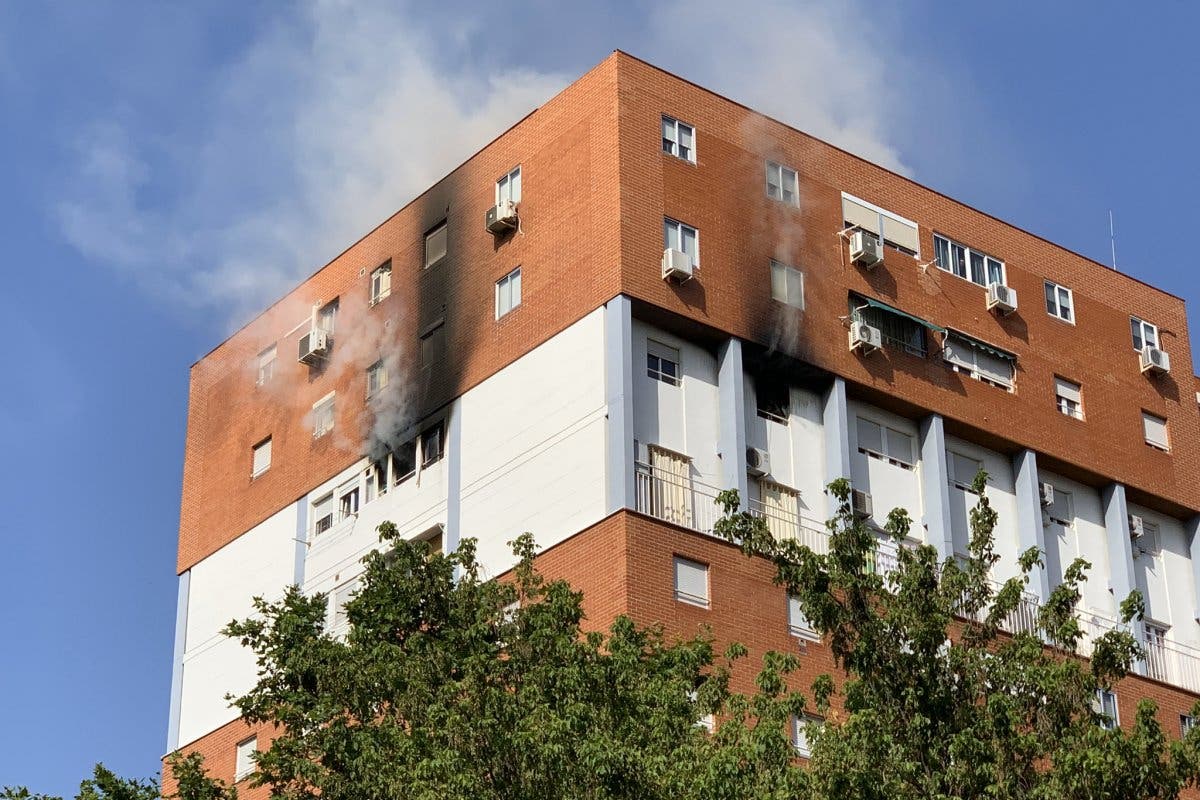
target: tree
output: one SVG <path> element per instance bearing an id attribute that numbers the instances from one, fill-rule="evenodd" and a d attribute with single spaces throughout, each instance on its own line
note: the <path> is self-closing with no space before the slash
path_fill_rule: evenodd
<path id="1" fill-rule="evenodd" d="M 92 778 L 82 782 L 74 800 L 156 800 L 160 797 L 158 784 L 153 780 L 122 779 L 101 764 L 97 764 L 94 769 Z M 5 787 L 0 792 L 0 800 L 60 800 L 44 794 L 33 794 L 23 787 Z"/>
<path id="2" fill-rule="evenodd" d="M 1073 614 L 1089 564 L 1076 559 L 1035 617 L 1021 602 L 1029 571 L 1043 556 L 1036 549 L 1021 555 L 1022 575 L 994 588 L 988 577 L 998 558 L 992 543 L 997 517 L 985 494 L 986 475 L 981 472 L 972 488 L 980 500 L 971 514 L 969 558 L 940 563 L 932 546 L 905 547 L 910 521 L 902 509 L 890 513 L 882 542 L 897 555 L 894 570 L 877 569 L 880 540 L 851 510 L 849 483 L 841 479 L 828 487 L 840 510 L 828 524 L 828 553 L 817 553 L 792 541 L 777 541 L 760 518 L 737 511 L 737 493 L 722 494 L 725 513 L 716 531 L 751 555 L 772 560 L 778 581 L 796 598 L 805 616 L 827 641 L 840 674 L 821 677 L 812 690 L 825 719 L 809 727 L 813 753 L 807 772 L 812 799 L 978 798 L 1173 798 L 1200 777 L 1200 739 L 1194 730 L 1181 741 L 1168 744 L 1148 699 L 1141 700 L 1131 730 L 1107 730 L 1093 704 L 1096 693 L 1124 677 L 1143 652 L 1127 629 L 1108 632 L 1095 641 L 1088 662 L 1075 657 L 1083 633 Z M 1121 603 L 1121 621 L 1126 625 L 1143 616 L 1142 600 L 1136 592 Z"/>

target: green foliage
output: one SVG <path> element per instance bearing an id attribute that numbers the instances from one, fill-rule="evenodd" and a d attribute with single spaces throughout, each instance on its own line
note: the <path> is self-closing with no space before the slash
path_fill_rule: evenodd
<path id="1" fill-rule="evenodd" d="M 74 800 L 156 800 L 160 797 L 158 783 L 152 780 L 122 779 L 101 764 L 97 764 L 94 769 L 92 778 L 82 782 Z M 0 800 L 61 800 L 44 794 L 33 794 L 23 787 L 5 787 L 0 793 Z"/>
<path id="2" fill-rule="evenodd" d="M 828 488 L 839 509 L 828 524 L 829 552 L 817 553 L 792 541 L 775 541 L 761 519 L 739 510 L 735 491 L 720 496 L 726 512 L 716 531 L 749 554 L 773 561 L 777 582 L 793 594 L 813 627 L 825 637 L 839 670 L 813 687 L 828 708 L 824 724 L 809 737 L 814 752 L 808 767 L 810 797 L 816 800 L 851 797 L 867 800 L 988 797 L 1069 800 L 1073 798 L 1173 798 L 1200 776 L 1200 739 L 1195 731 L 1180 742 L 1167 743 L 1151 702 L 1143 699 L 1131 730 L 1105 730 L 1092 704 L 1097 689 L 1113 686 L 1143 654 L 1128 630 L 1113 630 L 1094 640 L 1089 662 L 1073 657 L 1084 635 L 1074 615 L 1089 564 L 1077 559 L 1038 610 L 1022 599 L 1029 572 L 1043 555 L 1035 550 L 1020 555 L 1021 576 L 995 587 L 988 577 L 998 558 L 992 546 L 997 516 L 985 493 L 986 474 L 980 473 L 972 487 L 980 500 L 970 516 L 969 558 L 938 561 L 935 549 L 906 542 L 911 522 L 903 511 L 892 512 L 879 536 L 851 512 L 849 482 L 836 481 Z M 1121 604 L 1122 623 L 1140 619 L 1145 608 L 1136 592 Z M 894 545 L 897 568 L 881 575 L 877 550 Z"/>

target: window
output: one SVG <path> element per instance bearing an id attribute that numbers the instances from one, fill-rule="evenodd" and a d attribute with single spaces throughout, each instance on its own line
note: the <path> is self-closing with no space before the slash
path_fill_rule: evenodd
<path id="1" fill-rule="evenodd" d="M 1065 527 L 1073 527 L 1074 520 L 1073 497 L 1071 493 L 1055 487 L 1054 492 L 1054 502 L 1046 506 L 1045 512 L 1050 522 Z"/>
<path id="2" fill-rule="evenodd" d="M 378 267 L 371 273 L 370 280 L 370 298 L 369 303 L 372 307 L 390 295 L 391 285 L 391 260 Z"/>
<path id="3" fill-rule="evenodd" d="M 276 362 L 277 348 L 276 343 L 272 345 L 260 352 L 257 358 L 257 374 L 256 385 L 262 386 L 268 383 L 272 378 L 274 374 Z"/>
<path id="4" fill-rule="evenodd" d="M 696 718 L 695 727 L 702 727 L 710 734 L 715 730 L 715 715 L 712 713 L 708 713 Z M 699 695 L 698 690 L 692 690 L 689 694 L 689 699 L 694 705 L 699 703 Z"/>
<path id="5" fill-rule="evenodd" d="M 705 608 L 709 608 L 708 566 L 679 556 L 674 556 L 674 581 L 675 600 Z"/>
<path id="6" fill-rule="evenodd" d="M 365 502 L 369 503 L 387 493 L 389 486 L 389 480 L 390 456 L 385 455 L 384 457 L 371 463 L 365 472 L 365 479 L 366 491 Z"/>
<path id="7" fill-rule="evenodd" d="M 857 420 L 858 444 L 859 452 L 909 470 L 915 467 L 914 438 L 909 434 L 864 418 L 860 417 Z"/>
<path id="8" fill-rule="evenodd" d="M 1070 323 L 1074 324 L 1073 299 L 1072 290 L 1049 281 L 1045 281 L 1045 297 L 1047 313 L 1053 316 Z"/>
<path id="9" fill-rule="evenodd" d="M 518 205 L 521 201 L 521 169 L 519 165 L 510 172 L 496 181 L 496 205 L 502 205 L 508 201 Z"/>
<path id="10" fill-rule="evenodd" d="M 318 327 L 331 336 L 335 333 L 339 303 L 338 298 L 335 298 L 320 309 L 318 313 Z"/>
<path id="11" fill-rule="evenodd" d="M 1150 413 L 1143 410 L 1142 415 L 1145 441 L 1148 445 L 1162 451 L 1169 452 L 1168 424 L 1166 419 Z"/>
<path id="12" fill-rule="evenodd" d="M 440 422 L 432 427 L 425 430 L 421 435 L 420 439 L 422 459 L 422 468 L 426 468 L 442 458 L 443 452 L 442 426 Z"/>
<path id="13" fill-rule="evenodd" d="M 974 480 L 983 467 L 982 461 L 953 451 L 947 451 L 948 478 L 950 485 L 963 490 L 971 490 Z"/>
<path id="14" fill-rule="evenodd" d="M 639 474 L 636 479 L 639 489 L 638 510 L 664 520 L 686 527 L 691 527 L 692 518 L 691 462 L 688 457 L 654 445 L 647 445 L 648 463 L 639 467 Z"/>
<path id="15" fill-rule="evenodd" d="M 955 371 L 965 374 L 974 379 L 1013 392 L 1015 375 L 1015 356 L 985 343 L 967 336 L 952 331 L 947 333 L 943 348 L 943 359 Z"/>
<path id="16" fill-rule="evenodd" d="M 787 384 L 781 381 L 764 378 L 760 378 L 755 381 L 757 416 L 784 424 L 788 423 L 790 412 L 790 390 Z"/>
<path id="17" fill-rule="evenodd" d="M 1150 323 L 1135 317 L 1131 317 L 1131 328 L 1132 340 L 1134 349 L 1140 352 L 1146 347 L 1158 347 L 1158 330 L 1156 326 Z"/>
<path id="18" fill-rule="evenodd" d="M 314 430 L 313 431 L 314 439 L 323 436 L 334 428 L 334 403 L 335 395 L 331 393 L 321 400 L 314 404 L 312 413 Z"/>
<path id="19" fill-rule="evenodd" d="M 1094 710 L 1101 715 L 1100 726 L 1108 730 L 1116 729 L 1119 723 L 1117 700 L 1116 694 L 1110 690 L 1097 688 L 1093 705 Z"/>
<path id="20" fill-rule="evenodd" d="M 495 311 L 497 319 L 505 315 L 521 304 L 521 268 L 519 267 L 500 279 L 496 284 L 496 296 Z"/>
<path id="21" fill-rule="evenodd" d="M 429 555 L 441 554 L 444 550 L 444 528 L 442 524 L 437 524 L 416 537 L 415 541 L 424 542 L 427 546 Z"/>
<path id="22" fill-rule="evenodd" d="M 393 485 L 398 485 L 414 475 L 416 470 L 416 441 L 408 441 L 396 448 L 393 454 Z"/>
<path id="23" fill-rule="evenodd" d="M 1142 534 L 1134 540 L 1133 545 L 1136 555 L 1147 555 L 1152 557 L 1159 555 L 1161 550 L 1159 528 L 1158 524 L 1142 517 Z"/>
<path id="24" fill-rule="evenodd" d="M 337 489 L 338 507 L 338 522 L 344 520 L 357 514 L 359 509 L 360 491 L 358 478 L 354 478 L 341 486 Z"/>
<path id="25" fill-rule="evenodd" d="M 693 267 L 698 266 L 698 230 L 684 223 L 673 220 L 669 218 L 664 218 L 664 248 L 678 250 L 689 256 Z"/>
<path id="26" fill-rule="evenodd" d="M 1168 679 L 1166 641 L 1167 627 L 1154 622 L 1146 622 L 1144 626 L 1145 646 L 1145 662 L 1148 676 L 1154 679 L 1166 681 Z"/>
<path id="27" fill-rule="evenodd" d="M 766 189 L 768 197 L 781 201 L 789 205 L 799 206 L 798 179 L 797 171 L 768 160 L 766 164 Z"/>
<path id="28" fill-rule="evenodd" d="M 800 520 L 799 509 L 799 493 L 793 489 L 772 481 L 760 478 L 758 484 L 762 516 L 770 533 L 778 541 L 797 538 Z"/>
<path id="29" fill-rule="evenodd" d="M 802 612 L 799 601 L 795 596 L 789 595 L 787 599 L 788 605 L 788 627 L 790 635 L 806 640 L 817 641 L 819 637 L 812 625 Z"/>
<path id="30" fill-rule="evenodd" d="M 680 372 L 679 368 L 680 358 L 678 349 L 670 347 L 653 340 L 647 340 L 647 373 L 649 377 L 674 386 L 680 385 Z"/>
<path id="31" fill-rule="evenodd" d="M 1082 405 L 1081 386 L 1071 381 L 1055 376 L 1055 384 L 1056 404 L 1060 413 L 1080 420 L 1084 419 Z"/>
<path id="32" fill-rule="evenodd" d="M 269 469 L 271 463 L 272 437 L 268 437 L 253 447 L 252 456 L 252 478 L 257 477 L 264 473 Z"/>
<path id="33" fill-rule="evenodd" d="M 1180 714 L 1180 730 L 1181 736 L 1187 736 L 1196 725 L 1196 718 L 1188 714 Z"/>
<path id="34" fill-rule="evenodd" d="M 797 754 L 802 757 L 807 758 L 811 757 L 811 746 L 808 739 L 808 730 L 810 726 L 815 727 L 821 725 L 821 720 L 807 715 L 793 716 L 792 727 L 792 744 Z"/>
<path id="35" fill-rule="evenodd" d="M 875 301 L 853 295 L 850 299 L 850 317 L 854 323 L 865 323 L 880 330 L 882 342 L 886 346 L 898 348 L 911 355 L 923 358 L 927 356 L 927 330 L 929 324 L 913 316 Z"/>
<path id="36" fill-rule="evenodd" d="M 336 634 L 346 631 L 350 625 L 346 609 L 347 604 L 358 590 L 360 582 L 358 578 L 354 578 L 337 587 L 329 598 L 332 609 L 331 631 Z"/>
<path id="37" fill-rule="evenodd" d="M 257 736 L 252 736 L 236 744 L 235 771 L 235 781 L 240 781 L 251 775 L 255 769 L 254 756 L 257 750 Z"/>
<path id="38" fill-rule="evenodd" d="M 695 163 L 694 128 L 691 126 L 664 115 L 662 119 L 662 148 L 664 153 L 675 156 L 683 160 Z"/>
<path id="39" fill-rule="evenodd" d="M 993 283 L 1005 284 L 1005 264 L 998 259 L 981 253 L 938 234 L 934 234 L 935 261 L 938 267 L 959 277 L 985 287 Z"/>
<path id="40" fill-rule="evenodd" d="M 334 494 L 331 492 L 323 496 L 313 503 L 314 535 L 319 535 L 331 529 L 334 523 Z"/>
<path id="41" fill-rule="evenodd" d="M 771 274 L 771 290 L 773 299 L 790 306 L 804 310 L 804 277 L 802 272 L 775 260 L 770 260 Z"/>
<path id="42" fill-rule="evenodd" d="M 444 220 L 424 235 L 424 267 L 429 268 L 447 255 L 447 224 Z"/>
<path id="43" fill-rule="evenodd" d="M 387 369 L 382 360 L 382 358 L 367 368 L 366 376 L 367 380 L 367 397 L 370 398 L 387 386 L 388 382 L 388 374 Z"/>
<path id="44" fill-rule="evenodd" d="M 427 370 L 441 363 L 445 348 L 445 331 L 444 320 L 438 319 L 421 334 L 420 351 L 422 368 Z"/>
<path id="45" fill-rule="evenodd" d="M 878 234 L 885 243 L 901 251 L 914 256 L 919 255 L 919 241 L 917 224 L 884 209 L 842 192 L 843 220 L 846 228 L 857 227 Z"/>

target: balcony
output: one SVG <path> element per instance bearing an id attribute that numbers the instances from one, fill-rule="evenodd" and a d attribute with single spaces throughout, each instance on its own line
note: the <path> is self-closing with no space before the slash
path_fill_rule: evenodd
<path id="1" fill-rule="evenodd" d="M 721 490 L 689 477 L 683 477 L 644 463 L 637 463 L 635 475 L 635 510 L 652 517 L 709 535 L 721 515 L 715 499 Z M 1200 648 L 1166 639 L 1160 636 L 1147 636 L 1144 661 L 1134 669 L 1147 677 L 1200 695 Z M 794 540 L 821 555 L 829 552 L 829 534 L 823 522 L 776 508 L 769 508 L 760 501 L 749 500 L 748 513 L 765 520 L 768 529 L 777 540 Z M 1083 633 L 1076 655 L 1090 657 L 1095 641 L 1108 632 L 1128 628 L 1116 620 L 1086 609 L 1079 609 L 1075 614 Z M 1002 630 L 1012 633 L 1037 633 L 1040 602 L 1035 595 L 1024 593 L 1017 607 L 1001 625 Z M 898 567 L 898 546 L 893 540 L 881 538 L 868 565 L 869 569 L 883 575 L 889 574 Z"/>

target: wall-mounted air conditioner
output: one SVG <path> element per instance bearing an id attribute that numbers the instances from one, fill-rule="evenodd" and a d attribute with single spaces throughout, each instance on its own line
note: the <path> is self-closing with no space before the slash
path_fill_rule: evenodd
<path id="1" fill-rule="evenodd" d="M 873 516 L 873 507 L 871 494 L 857 489 L 851 491 L 851 507 L 853 515 L 859 519 L 865 519 Z"/>
<path id="2" fill-rule="evenodd" d="M 1042 506 L 1047 507 L 1053 506 L 1055 502 L 1055 489 L 1052 483 L 1045 482 L 1041 482 L 1039 486 L 1039 495 Z"/>
<path id="3" fill-rule="evenodd" d="M 329 346 L 329 337 L 326 331 L 318 328 L 314 328 L 300 338 L 298 352 L 298 361 L 310 365 L 317 363 L 327 357 Z"/>
<path id="4" fill-rule="evenodd" d="M 668 280 L 685 281 L 693 277 L 693 266 L 691 256 L 679 250 L 668 248 L 663 252 L 662 265 L 662 278 Z"/>
<path id="5" fill-rule="evenodd" d="M 992 283 L 988 286 L 987 295 L 987 310 L 997 309 L 1005 316 L 1016 311 L 1018 307 L 1017 294 L 1015 290 L 1001 283 Z"/>
<path id="6" fill-rule="evenodd" d="M 882 338 L 880 330 L 864 322 L 856 322 L 852 321 L 849 333 L 849 345 L 851 352 L 860 351 L 867 353 L 882 347 Z"/>
<path id="7" fill-rule="evenodd" d="M 746 451 L 747 470 L 749 474 L 756 476 L 766 476 L 770 471 L 770 459 L 768 450 L 753 447 L 749 447 Z"/>
<path id="8" fill-rule="evenodd" d="M 1152 346 L 1145 346 L 1141 352 L 1141 371 L 1145 373 L 1149 372 L 1154 374 L 1161 373 L 1168 373 L 1170 370 L 1170 362 L 1169 355 L 1164 351 Z"/>
<path id="9" fill-rule="evenodd" d="M 500 234 L 516 228 L 518 224 L 518 215 L 516 206 L 511 199 L 507 199 L 486 211 L 485 220 L 485 227 L 491 234 Z"/>
<path id="10" fill-rule="evenodd" d="M 860 229 L 853 232 L 850 237 L 850 257 L 853 264 L 871 269 L 883 260 L 883 251 L 881 239 L 874 233 Z"/>

